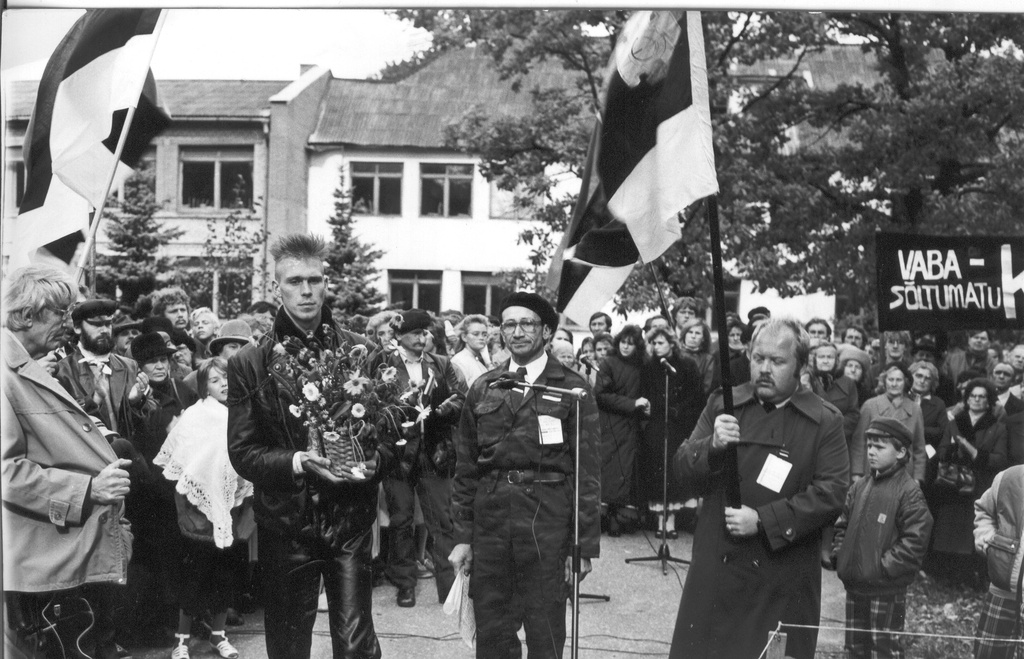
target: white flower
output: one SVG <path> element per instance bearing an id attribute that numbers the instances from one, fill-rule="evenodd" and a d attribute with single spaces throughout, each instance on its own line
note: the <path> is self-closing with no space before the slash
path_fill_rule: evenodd
<path id="1" fill-rule="evenodd" d="M 363 344 L 358 344 L 353 347 L 349 353 L 349 357 L 355 359 L 360 359 L 366 356 L 367 352 L 367 348 Z"/>
<path id="2" fill-rule="evenodd" d="M 352 396 L 357 396 L 363 393 L 369 382 L 365 377 L 354 377 L 342 385 L 346 393 Z"/>
<path id="3" fill-rule="evenodd" d="M 381 373 L 381 381 L 385 383 L 389 383 L 395 380 L 397 376 L 397 369 L 394 367 L 386 367 Z"/>
<path id="4" fill-rule="evenodd" d="M 352 406 L 351 413 L 352 417 L 359 419 L 363 418 L 366 414 L 366 410 L 365 406 L 360 403 L 356 403 Z"/>
<path id="5" fill-rule="evenodd" d="M 428 405 L 426 406 L 416 406 L 417 411 L 418 409 L 419 414 L 416 420 L 418 422 L 424 421 L 428 418 L 432 411 L 432 407 Z"/>
<path id="6" fill-rule="evenodd" d="M 295 405 L 289 405 L 289 410 L 291 414 L 297 418 L 301 417 L 302 413 L 301 408 Z"/>
<path id="7" fill-rule="evenodd" d="M 308 401 L 313 402 L 320 398 L 320 392 L 316 385 L 310 382 L 311 383 L 306 383 L 303 387 L 302 392 L 305 397 Z"/>

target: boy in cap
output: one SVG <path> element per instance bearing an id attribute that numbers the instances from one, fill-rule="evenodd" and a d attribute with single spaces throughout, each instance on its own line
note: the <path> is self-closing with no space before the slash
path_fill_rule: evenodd
<path id="1" fill-rule="evenodd" d="M 831 559 L 847 590 L 845 646 L 851 658 L 870 657 L 904 657 L 900 636 L 888 633 L 905 629 L 906 590 L 920 568 L 928 546 L 933 520 L 918 484 L 904 466 L 909 459 L 912 436 L 908 428 L 895 419 L 880 418 L 872 421 L 865 434 L 870 476 L 859 480 L 850 487 L 842 514 L 836 523 Z"/>

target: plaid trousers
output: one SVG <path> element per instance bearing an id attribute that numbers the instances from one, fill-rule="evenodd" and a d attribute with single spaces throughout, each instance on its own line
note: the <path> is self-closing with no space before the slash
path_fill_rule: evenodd
<path id="1" fill-rule="evenodd" d="M 879 596 L 864 596 L 847 593 L 846 604 L 846 628 L 871 631 L 846 631 L 845 646 L 851 659 L 877 659 L 884 658 L 903 659 L 904 655 L 901 637 L 887 632 L 904 630 L 906 614 L 905 590 L 899 593 Z"/>
<path id="2" fill-rule="evenodd" d="M 1017 623 L 1016 599 L 1006 598 L 987 592 L 984 607 L 980 616 L 974 646 L 974 659 L 1012 659 L 1016 656 L 1024 656 L 1019 650 L 1021 644 L 1015 640 L 1020 638 Z"/>

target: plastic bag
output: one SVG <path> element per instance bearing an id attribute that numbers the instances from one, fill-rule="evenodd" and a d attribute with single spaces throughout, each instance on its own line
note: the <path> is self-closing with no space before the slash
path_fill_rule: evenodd
<path id="1" fill-rule="evenodd" d="M 456 573 L 454 583 L 443 606 L 444 613 L 448 615 L 457 614 L 460 636 L 470 649 L 475 649 L 476 630 L 475 617 L 471 599 L 469 595 L 469 575 L 459 569 Z"/>

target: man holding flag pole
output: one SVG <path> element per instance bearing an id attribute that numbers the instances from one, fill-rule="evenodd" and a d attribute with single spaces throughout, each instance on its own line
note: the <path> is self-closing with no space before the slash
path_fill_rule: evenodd
<path id="1" fill-rule="evenodd" d="M 813 657 L 816 642 L 821 580 L 818 559 L 821 527 L 836 517 L 843 502 L 849 475 L 841 415 L 811 393 L 799 391 L 798 369 L 806 362 L 809 349 L 807 333 L 796 323 L 778 319 L 760 328 L 751 345 L 751 381 L 736 388 L 736 409 L 729 364 L 711 125 L 704 52 L 699 12 L 636 12 L 624 28 L 615 49 L 603 120 L 595 127 L 579 199 L 553 264 L 548 285 L 558 289 L 558 310 L 580 323 L 607 303 L 627 278 L 638 260 L 649 265 L 681 237 L 678 215 L 694 202 L 707 197 L 723 387 L 711 398 L 694 433 L 672 460 L 685 489 L 707 499 L 695 535 L 693 555 L 680 607 L 670 657 L 757 656 L 779 621 L 808 625 L 808 629 L 791 629 L 786 656 Z"/>
<path id="2" fill-rule="evenodd" d="M 14 228 L 7 296 L 27 304 L 26 318 L 5 329 L 11 337 L 22 334 L 15 347 L 25 344 L 19 368 L 4 379 L 3 471 L 4 530 L 24 530 L 3 536 L 5 650 L 12 656 L 60 656 L 83 652 L 97 659 L 114 659 L 127 653 L 115 643 L 115 610 L 123 594 L 132 545 L 122 502 L 130 487 L 126 460 L 117 460 L 97 424 L 77 422 L 58 429 L 53 424 L 58 412 L 86 417 L 77 404 L 44 405 L 48 414 L 27 413 L 41 398 L 26 406 L 18 381 L 28 381 L 31 397 L 40 391 L 53 398 L 66 394 L 60 384 L 36 364 L 59 343 L 62 314 L 75 299 L 89 248 L 78 263 L 78 283 L 65 276 L 87 229 L 90 243 L 94 240 L 105 201 L 114 182 L 126 178 L 152 137 L 169 125 L 169 118 L 156 104 L 155 84 L 148 70 L 164 14 L 162 10 L 106 9 L 88 11 L 71 28 L 46 63 L 23 148 L 27 186 Z M 20 356 L 5 349 L 10 367 Z M 42 299 L 60 290 L 60 303 Z M 84 453 L 93 457 L 80 469 Z M 89 207 L 96 209 L 89 227 Z M 8 307 L 8 316 L 20 310 Z"/>

